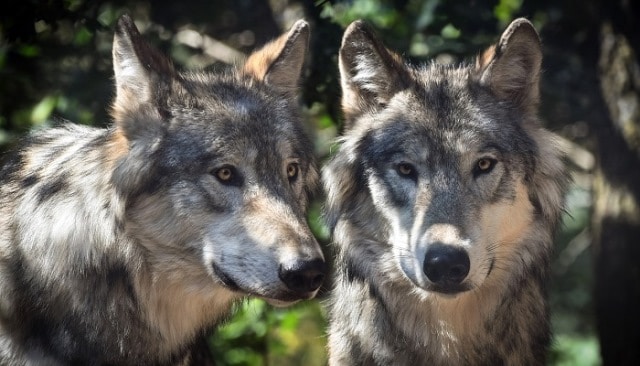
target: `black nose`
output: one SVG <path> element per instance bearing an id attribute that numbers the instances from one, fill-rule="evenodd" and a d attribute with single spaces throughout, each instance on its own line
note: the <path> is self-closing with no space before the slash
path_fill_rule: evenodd
<path id="1" fill-rule="evenodd" d="M 454 246 L 436 243 L 431 245 L 428 249 L 424 259 L 423 269 L 428 279 L 435 284 L 444 286 L 451 285 L 458 285 L 464 280 L 469 272 L 470 266 L 470 261 L 468 255 L 465 250 Z"/>
<path id="2" fill-rule="evenodd" d="M 281 265 L 279 271 L 279 276 L 289 289 L 300 294 L 306 294 L 317 290 L 323 283 L 326 271 L 326 263 L 321 259 L 313 259 L 315 260 L 303 261 L 296 261 L 285 265 Z"/>

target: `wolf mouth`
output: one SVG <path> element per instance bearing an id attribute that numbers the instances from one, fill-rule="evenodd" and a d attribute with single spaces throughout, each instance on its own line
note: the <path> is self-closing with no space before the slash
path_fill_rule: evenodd
<path id="1" fill-rule="evenodd" d="M 285 307 L 307 298 L 296 295 L 290 292 L 281 292 L 274 294 L 265 294 L 241 287 L 234 279 L 223 271 L 215 262 L 211 262 L 211 266 L 215 275 L 225 287 L 232 291 L 240 292 L 258 297 L 264 300 L 270 304 L 277 307 Z"/>
<path id="2" fill-rule="evenodd" d="M 496 260 L 495 257 L 492 257 L 490 262 L 489 269 L 488 269 L 486 277 L 488 277 L 490 275 L 494 268 Z"/>
<path id="3" fill-rule="evenodd" d="M 427 291 L 445 295 L 450 295 L 454 296 L 471 290 L 472 286 L 463 284 L 463 285 L 448 286 L 444 285 L 430 285 L 425 288 Z"/>
<path id="4" fill-rule="evenodd" d="M 455 297 L 459 294 L 473 290 L 475 286 L 473 284 L 465 282 L 458 284 L 436 284 L 429 282 L 421 284 L 416 280 L 405 274 L 405 277 L 409 280 L 411 285 L 429 293 L 435 293 L 439 295 L 451 296 Z"/>
<path id="5" fill-rule="evenodd" d="M 235 291 L 241 291 L 241 287 L 237 284 L 235 280 L 234 280 L 217 266 L 214 262 L 211 262 L 211 266 L 215 275 L 219 278 L 223 285 L 229 288 L 230 290 Z"/>

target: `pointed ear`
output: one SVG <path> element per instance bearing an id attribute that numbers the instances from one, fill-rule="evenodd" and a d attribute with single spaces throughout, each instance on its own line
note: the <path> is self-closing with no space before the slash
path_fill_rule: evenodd
<path id="1" fill-rule="evenodd" d="M 254 78 L 272 86 L 277 90 L 287 96 L 296 97 L 308 47 L 310 32 L 308 23 L 303 20 L 298 20 L 287 33 L 282 35 L 275 40 L 267 44 L 257 51 L 253 52 L 248 58 L 243 68 L 244 73 Z"/>
<path id="2" fill-rule="evenodd" d="M 375 33 L 364 21 L 359 20 L 350 24 L 346 30 L 343 37 L 339 55 L 339 63 L 342 92 L 342 105 L 347 123 L 363 113 L 376 110 L 386 105 L 394 94 L 404 89 L 410 85 L 410 77 L 401 57 L 387 49 L 379 39 Z"/>
<path id="3" fill-rule="evenodd" d="M 149 126 L 135 126 L 141 122 L 133 116 L 144 113 L 145 117 L 161 120 L 166 113 L 166 96 L 171 85 L 171 80 L 175 77 L 176 73 L 170 60 L 151 46 L 143 39 L 131 18 L 127 15 L 123 15 L 118 21 L 113 44 L 113 59 L 116 87 L 116 96 L 112 111 L 112 115 L 116 123 L 126 134 L 130 129 L 147 128 Z"/>
<path id="4" fill-rule="evenodd" d="M 520 18 L 513 21 L 503 33 L 498 43 L 488 49 L 477 58 L 475 71 L 480 83 L 487 86 L 501 99 L 511 101 L 527 113 L 534 112 L 539 102 L 539 82 L 542 58 L 541 42 L 537 32 L 532 24 L 524 18 Z"/>

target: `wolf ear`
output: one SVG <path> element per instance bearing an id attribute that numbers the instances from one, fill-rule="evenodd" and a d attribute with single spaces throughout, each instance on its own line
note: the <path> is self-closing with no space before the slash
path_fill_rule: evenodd
<path id="1" fill-rule="evenodd" d="M 498 43 L 488 49 L 476 59 L 476 71 L 481 84 L 486 85 L 501 99 L 511 101 L 526 112 L 534 112 L 539 102 L 539 81 L 542 58 L 541 42 L 537 32 L 532 24 L 524 18 L 520 18 L 513 21 L 503 33 Z"/>
<path id="2" fill-rule="evenodd" d="M 410 77 L 400 56 L 388 50 L 378 38 L 373 30 L 363 20 L 358 20 L 349 25 L 344 34 L 339 54 L 339 63 L 342 92 L 342 105 L 347 123 L 360 115 L 369 111 L 374 111 L 387 104 L 393 95 L 409 86 Z"/>
<path id="3" fill-rule="evenodd" d="M 296 97 L 308 46 L 310 34 L 309 26 L 307 22 L 303 20 L 298 20 L 288 32 L 254 52 L 249 56 L 243 68 L 244 73 L 254 78 L 274 87 L 276 90 L 289 97 Z"/>
<path id="4" fill-rule="evenodd" d="M 139 126 L 147 123 L 151 120 L 162 120 L 166 110 L 166 96 L 171 85 L 171 80 L 176 74 L 173 66 L 170 60 L 158 51 L 150 46 L 141 36 L 132 19 L 127 15 L 123 15 L 118 21 L 114 38 L 112 53 L 116 86 L 116 96 L 112 111 L 112 114 L 117 126 L 121 128 L 127 138 L 131 138 L 141 130 L 148 130 L 150 126 Z M 135 116 L 146 117 L 141 120 Z"/>

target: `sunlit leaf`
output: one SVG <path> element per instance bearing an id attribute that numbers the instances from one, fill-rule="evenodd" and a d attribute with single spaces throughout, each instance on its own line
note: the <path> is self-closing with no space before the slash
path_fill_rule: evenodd
<path id="1" fill-rule="evenodd" d="M 84 45 L 88 43 L 92 40 L 93 36 L 93 35 L 85 26 L 79 28 L 75 34 L 74 39 L 74 44 L 75 44 L 79 46 Z"/>
<path id="2" fill-rule="evenodd" d="M 324 114 L 317 119 L 317 123 L 318 127 L 323 128 L 329 128 L 335 126 L 335 122 L 333 120 L 328 114 Z"/>
<path id="3" fill-rule="evenodd" d="M 39 55 L 40 53 L 40 49 L 39 47 L 35 45 L 25 44 L 21 44 L 18 48 L 17 50 L 20 55 L 27 57 L 35 57 Z"/>
<path id="4" fill-rule="evenodd" d="M 66 9 L 72 11 L 74 11 L 81 7 L 84 2 L 83 0 L 64 0 L 64 4 Z"/>
<path id="5" fill-rule="evenodd" d="M 553 364 L 557 366 L 571 366 L 575 365 L 586 366 L 593 366 L 600 365 L 601 361 L 599 353 L 599 345 L 596 336 L 585 336 L 569 334 L 564 334 L 555 337 L 552 351 L 555 358 Z"/>
<path id="6" fill-rule="evenodd" d="M 46 96 L 32 109 L 31 114 L 31 121 L 33 125 L 40 125 L 44 123 L 51 115 L 56 106 L 57 97 L 53 96 Z"/>
<path id="7" fill-rule="evenodd" d="M 494 7 L 494 15 L 502 24 L 506 24 L 514 18 L 514 14 L 521 8 L 523 0 L 500 0 L 498 4 Z"/>
<path id="8" fill-rule="evenodd" d="M 110 26 L 114 24 L 115 24 L 118 14 L 115 10 L 113 6 L 110 4 L 104 4 L 106 5 L 102 7 L 101 11 L 98 15 L 97 19 L 102 25 L 106 26 Z"/>
<path id="9" fill-rule="evenodd" d="M 441 30 L 441 34 L 444 38 L 451 39 L 455 39 L 461 36 L 461 31 L 454 26 L 450 23 L 449 23 Z"/>

